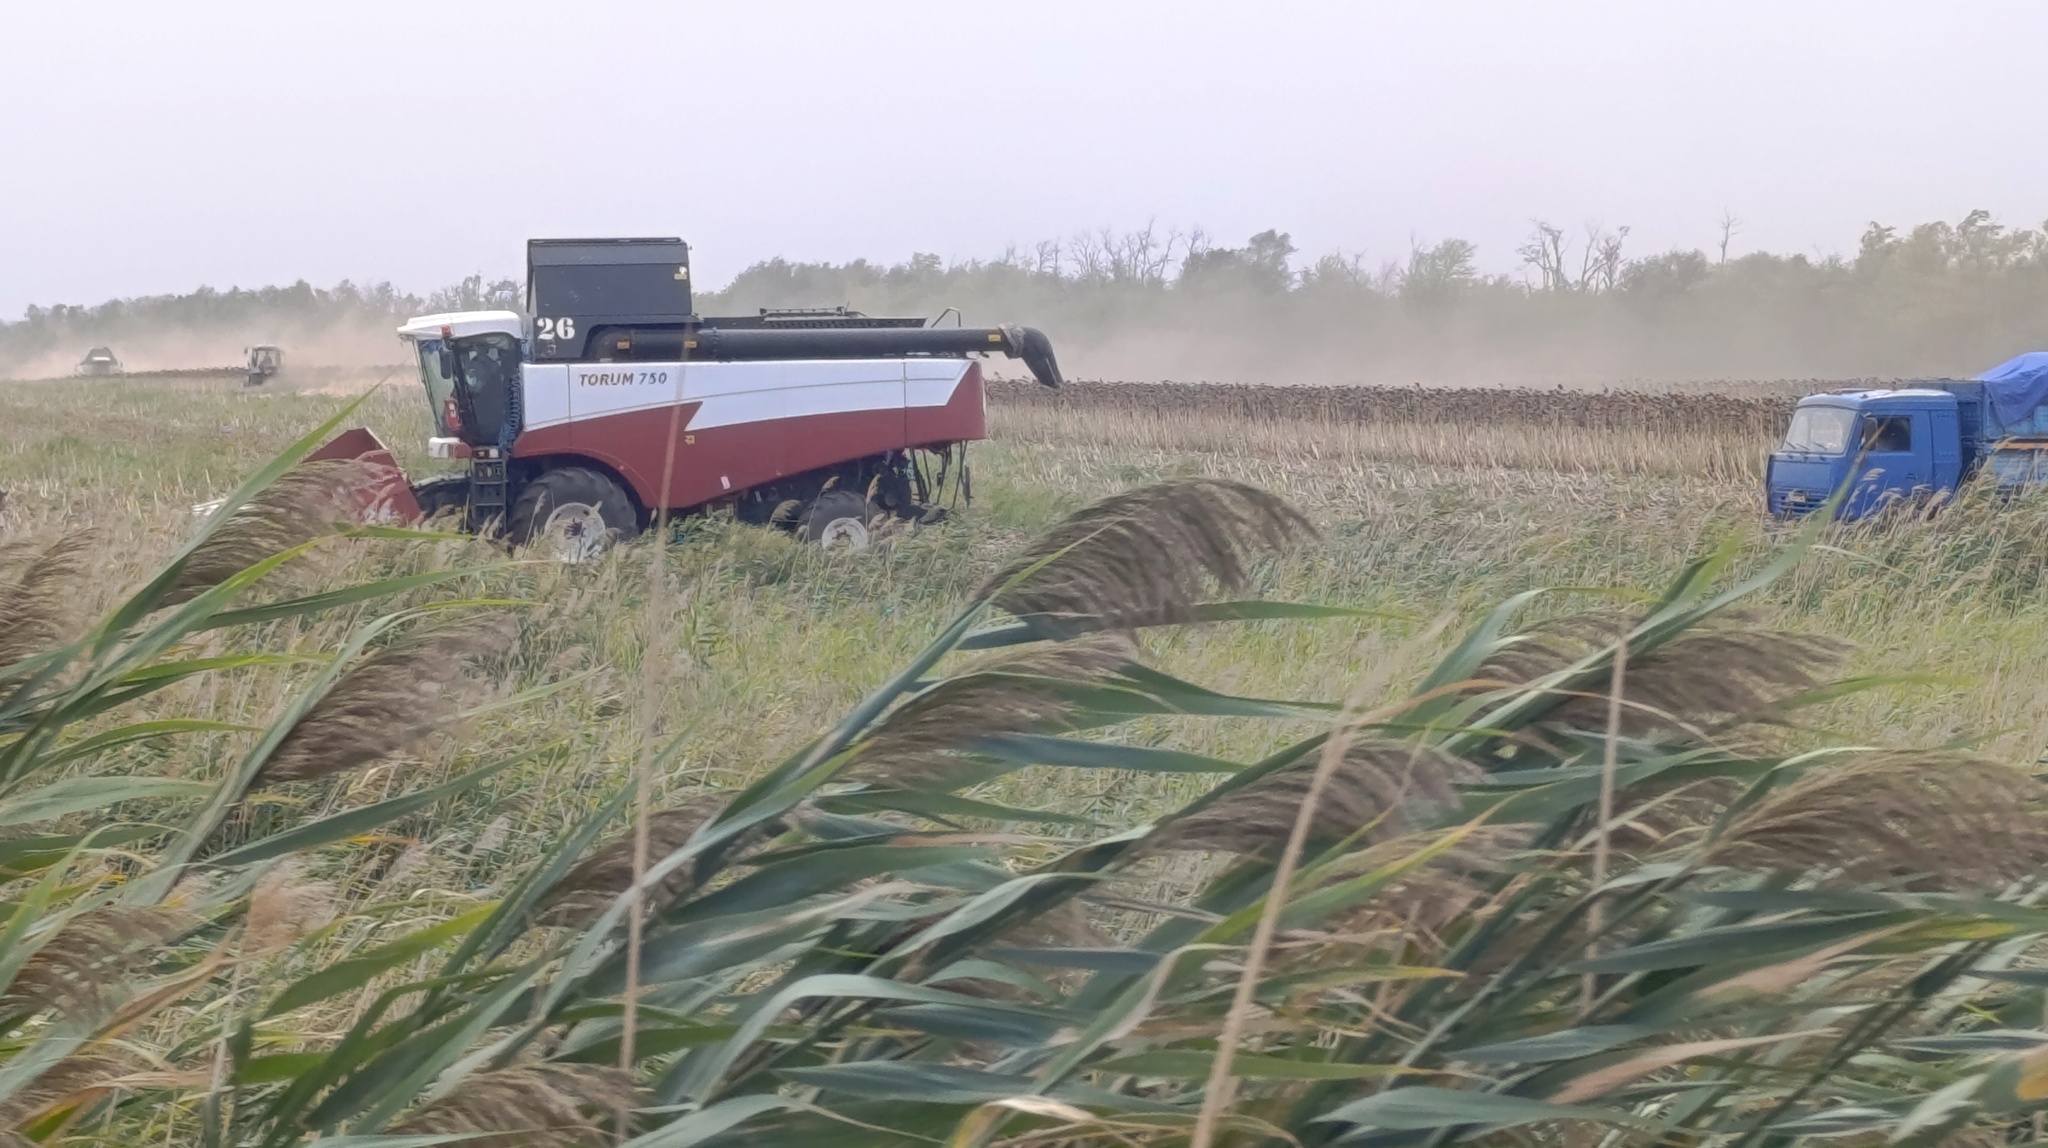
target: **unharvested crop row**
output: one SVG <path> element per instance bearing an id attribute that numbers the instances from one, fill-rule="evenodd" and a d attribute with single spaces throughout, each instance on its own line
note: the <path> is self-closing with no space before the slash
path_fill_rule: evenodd
<path id="1" fill-rule="evenodd" d="M 1265 386 L 1239 384 L 1071 382 L 1056 392 L 1023 382 L 998 381 L 990 384 L 991 399 L 1000 405 L 1169 416 L 1198 416 L 1244 422 L 1273 420 L 1330 423 L 1377 423 L 1555 427 L 1662 434 L 1709 433 L 1767 442 L 1780 434 L 1796 399 L 1790 394 L 1740 395 L 1692 392 L 1524 390 L 1476 388 Z"/>

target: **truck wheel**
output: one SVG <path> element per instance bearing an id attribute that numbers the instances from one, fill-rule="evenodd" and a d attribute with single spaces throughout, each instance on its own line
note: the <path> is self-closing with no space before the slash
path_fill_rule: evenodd
<path id="1" fill-rule="evenodd" d="M 459 513 L 466 507 L 469 490 L 469 476 L 465 474 L 451 474 L 432 477 L 413 485 L 412 492 L 422 512 L 422 521 L 431 521 L 440 515 L 451 511 Z"/>
<path id="2" fill-rule="evenodd" d="M 638 518 L 624 491 L 603 473 L 580 467 L 567 467 L 546 471 L 525 486 L 510 514 L 510 539 L 516 547 L 532 546 L 566 564 L 583 564 L 594 560 L 607 551 L 621 536 L 636 531 Z"/>
<path id="3" fill-rule="evenodd" d="M 831 490 L 820 495 L 804 511 L 797 523 L 798 531 L 805 540 L 829 549 L 864 550 L 869 544 L 868 526 L 870 511 L 868 500 L 864 496 L 849 490 Z"/>

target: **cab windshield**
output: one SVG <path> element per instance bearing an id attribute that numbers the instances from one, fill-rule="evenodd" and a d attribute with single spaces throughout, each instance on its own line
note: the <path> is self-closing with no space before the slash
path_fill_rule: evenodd
<path id="1" fill-rule="evenodd" d="M 1815 406 L 1799 408 L 1795 411 L 1781 449 L 1785 451 L 1840 455 L 1846 451 L 1856 419 L 1855 411 L 1840 407 Z"/>
<path id="2" fill-rule="evenodd" d="M 472 444 L 508 448 L 518 429 L 513 423 L 511 393 L 520 383 L 520 348 L 518 340 L 511 335 L 493 332 L 455 339 L 456 351 L 461 360 L 462 378 L 467 387 L 470 407 L 477 423 L 467 437 Z"/>
<path id="3" fill-rule="evenodd" d="M 437 436 L 447 437 L 456 435 L 454 400 L 454 380 L 443 370 L 442 358 L 443 342 L 439 339 L 419 339 L 416 343 L 422 381 L 426 390 Z"/>
<path id="4" fill-rule="evenodd" d="M 436 337 L 416 341 L 420 372 L 430 405 L 437 435 L 458 437 L 475 446 L 505 446 L 518 429 L 511 425 L 510 391 L 520 383 L 520 345 L 515 337 L 497 332 L 453 339 L 454 359 L 459 359 L 459 376 L 466 385 L 466 393 L 458 394 L 457 374 L 448 368 L 457 365 L 444 356 L 445 341 Z M 478 425 L 465 425 L 470 418 Z"/>

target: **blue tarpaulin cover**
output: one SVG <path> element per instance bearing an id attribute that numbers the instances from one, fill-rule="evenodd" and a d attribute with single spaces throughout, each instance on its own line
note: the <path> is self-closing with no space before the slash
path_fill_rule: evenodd
<path id="1" fill-rule="evenodd" d="M 2030 352 L 2021 355 L 1979 376 L 1977 380 L 1983 382 L 1996 414 L 2001 422 L 2010 426 L 2026 420 L 2048 397 L 2048 352 Z"/>

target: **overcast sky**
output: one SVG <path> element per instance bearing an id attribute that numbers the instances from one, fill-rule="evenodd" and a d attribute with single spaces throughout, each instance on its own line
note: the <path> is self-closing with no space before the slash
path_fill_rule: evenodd
<path id="1" fill-rule="evenodd" d="M 1600 2 L 951 2 L 527 3 L 35 3 L 8 4 L 0 102 L 9 111 L 0 181 L 0 318 L 35 304 L 289 281 L 387 280 L 421 292 L 474 272 L 515 277 L 528 236 L 677 233 L 692 241 L 700 281 L 712 286 L 759 258 L 898 260 L 918 250 L 968 258 L 1100 226 L 1199 226 L 1226 244 L 1268 227 L 1289 231 L 1305 254 L 1341 249 L 1377 263 L 1449 235 L 1474 240 L 1488 270 L 1510 270 L 1530 219 L 1631 226 L 1630 251 L 1711 246 L 1724 207 L 1743 220 L 1734 250 L 1850 251 L 1867 220 L 1909 224 L 1985 207 L 2015 226 L 2048 219 L 2048 86 L 2039 63 L 2048 41 L 2048 3 L 1749 0 Z"/>

